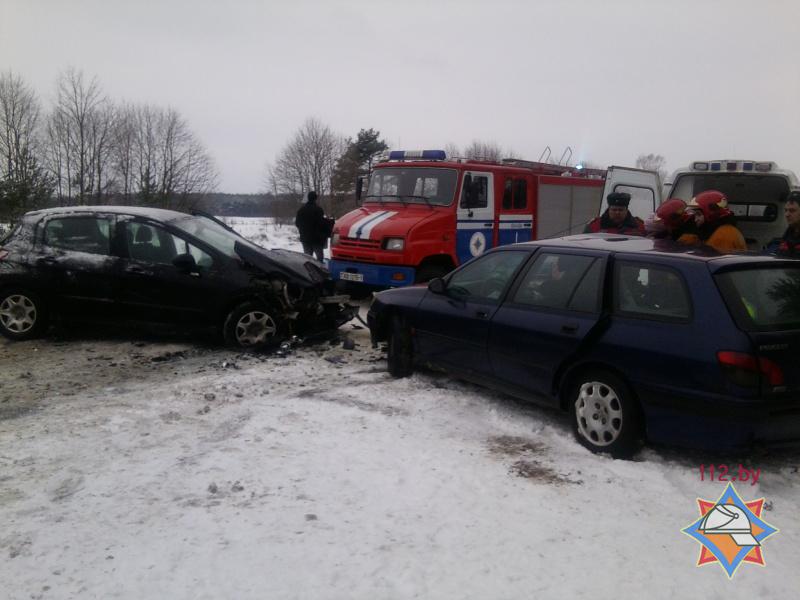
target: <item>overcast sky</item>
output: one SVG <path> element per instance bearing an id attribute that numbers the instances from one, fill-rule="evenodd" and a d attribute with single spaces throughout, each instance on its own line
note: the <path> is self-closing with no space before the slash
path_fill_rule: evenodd
<path id="1" fill-rule="evenodd" d="M 566 146 L 574 148 L 574 158 L 601 164 L 632 164 L 640 153 L 661 153 L 672 170 L 697 159 L 730 158 L 773 160 L 800 173 L 800 0 L 663 0 L 393 1 L 231 0 L 0 0 L 0 69 L 17 72 L 39 92 L 47 106 L 52 99 L 58 73 L 71 65 L 97 78 L 111 99 L 171 105 L 185 115 L 215 159 L 220 173 L 220 192 L 263 192 L 264 168 L 307 117 L 316 116 L 340 134 L 354 136 L 360 128 L 378 128 L 393 149 L 443 148 L 448 142 L 464 147 L 473 140 L 494 141 L 523 158 L 536 160 L 548 144 L 558 158 Z"/>

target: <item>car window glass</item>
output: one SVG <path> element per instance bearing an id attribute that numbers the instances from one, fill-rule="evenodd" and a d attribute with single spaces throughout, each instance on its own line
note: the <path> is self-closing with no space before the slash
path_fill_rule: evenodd
<path id="1" fill-rule="evenodd" d="M 782 331 L 800 328 L 800 265 L 796 267 L 780 267 L 752 268 L 738 271 L 726 272 L 715 277 L 720 284 L 725 302 L 730 307 L 741 327 L 749 331 Z"/>
<path id="2" fill-rule="evenodd" d="M 663 267 L 640 265 L 642 264 L 619 263 L 615 271 L 614 285 L 615 307 L 617 311 L 631 315 L 660 318 L 671 320 L 688 320 L 691 316 L 691 305 L 689 293 L 682 279 L 676 272 Z"/>
<path id="3" fill-rule="evenodd" d="M 447 288 L 450 294 L 466 300 L 499 300 L 510 282 L 517 268 L 527 256 L 527 252 L 511 251 L 492 253 L 471 262 L 450 277 Z"/>
<path id="4" fill-rule="evenodd" d="M 514 179 L 513 209 L 523 209 L 527 208 L 527 180 L 523 179 Z"/>
<path id="5" fill-rule="evenodd" d="M 201 249 L 187 242 L 183 239 L 158 226 L 149 223 L 129 222 L 127 226 L 127 234 L 128 252 L 131 259 L 139 261 L 160 264 L 171 264 L 176 257 L 181 254 L 191 254 L 200 268 L 210 268 L 213 263 L 212 257 Z"/>
<path id="6" fill-rule="evenodd" d="M 540 307 L 566 309 L 573 297 L 579 284 L 584 278 L 595 259 L 593 257 L 563 254 L 542 253 L 536 259 L 534 263 L 525 275 L 516 292 L 512 301 L 516 303 Z M 594 280 L 595 292 L 599 280 Z M 594 304 L 587 310 L 594 310 Z M 583 308 L 575 308 L 575 310 L 586 310 Z M 592 285 L 590 280 L 586 286 Z M 588 289 L 583 295 L 589 294 Z M 587 304 L 585 298 L 582 304 Z M 583 306 L 579 300 L 578 305 Z"/>
<path id="7" fill-rule="evenodd" d="M 472 174 L 472 191 L 474 195 L 472 205 L 468 200 L 468 190 L 465 185 L 462 191 L 461 208 L 486 208 L 488 205 L 488 177 L 484 175 L 476 175 Z"/>
<path id="8" fill-rule="evenodd" d="M 578 285 L 568 305 L 568 309 L 583 312 L 588 312 L 593 313 L 599 311 L 600 293 L 602 282 L 603 262 L 596 258 Z"/>
<path id="9" fill-rule="evenodd" d="M 65 250 L 104 255 L 110 255 L 110 222 L 108 218 L 88 217 L 70 217 L 50 219 L 45 226 L 45 244 L 50 247 Z"/>

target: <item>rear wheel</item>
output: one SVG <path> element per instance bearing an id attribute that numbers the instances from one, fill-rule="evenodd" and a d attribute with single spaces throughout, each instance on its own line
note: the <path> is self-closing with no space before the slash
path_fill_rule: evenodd
<path id="1" fill-rule="evenodd" d="M 274 309 L 260 302 L 251 301 L 240 304 L 229 313 L 224 324 L 224 333 L 225 341 L 228 345 L 239 348 L 257 350 L 266 349 L 277 346 L 285 337 L 285 329 L 283 321 Z"/>
<path id="2" fill-rule="evenodd" d="M 396 378 L 406 377 L 412 374 L 413 370 L 413 346 L 410 328 L 404 324 L 400 317 L 394 316 L 392 320 L 389 333 L 388 348 L 388 369 L 391 375 Z"/>
<path id="3" fill-rule="evenodd" d="M 0 333 L 9 339 L 21 341 L 38 337 L 45 329 L 47 325 L 47 316 L 45 304 L 38 295 L 27 290 L 11 288 L 0 293 Z"/>
<path id="4" fill-rule="evenodd" d="M 638 451 L 643 433 L 643 420 L 638 403 L 623 380 L 612 373 L 600 370 L 589 370 L 573 379 L 569 398 L 574 434 L 580 443 L 594 452 L 606 452 L 617 458 L 628 458 Z"/>

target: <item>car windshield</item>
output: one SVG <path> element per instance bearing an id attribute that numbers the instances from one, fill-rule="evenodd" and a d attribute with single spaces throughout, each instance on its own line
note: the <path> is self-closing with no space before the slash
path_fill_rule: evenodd
<path id="1" fill-rule="evenodd" d="M 740 327 L 748 331 L 778 331 L 800 329 L 800 264 L 796 267 L 762 268 L 726 272 L 716 276 L 726 303 L 733 313 Z"/>
<path id="2" fill-rule="evenodd" d="M 181 230 L 201 240 L 225 255 L 232 258 L 237 257 L 234 247 L 236 242 L 254 245 L 243 238 L 229 231 L 211 219 L 200 217 L 189 216 L 175 220 L 171 224 Z"/>
<path id="3" fill-rule="evenodd" d="M 454 199 L 457 176 L 457 172 L 452 169 L 414 167 L 407 168 L 392 167 L 375 169 L 371 176 L 368 191 L 365 197 L 365 202 L 381 202 L 400 201 L 404 203 L 414 203 L 444 206 L 450 205 Z"/>

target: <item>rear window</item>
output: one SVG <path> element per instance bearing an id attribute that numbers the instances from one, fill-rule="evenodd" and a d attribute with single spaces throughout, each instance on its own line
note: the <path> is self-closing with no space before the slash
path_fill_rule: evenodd
<path id="1" fill-rule="evenodd" d="M 727 305 L 733 314 L 739 326 L 746 331 L 777 331 L 793 329 L 800 329 L 800 264 L 796 267 L 764 268 L 725 272 L 715 276 Z"/>

